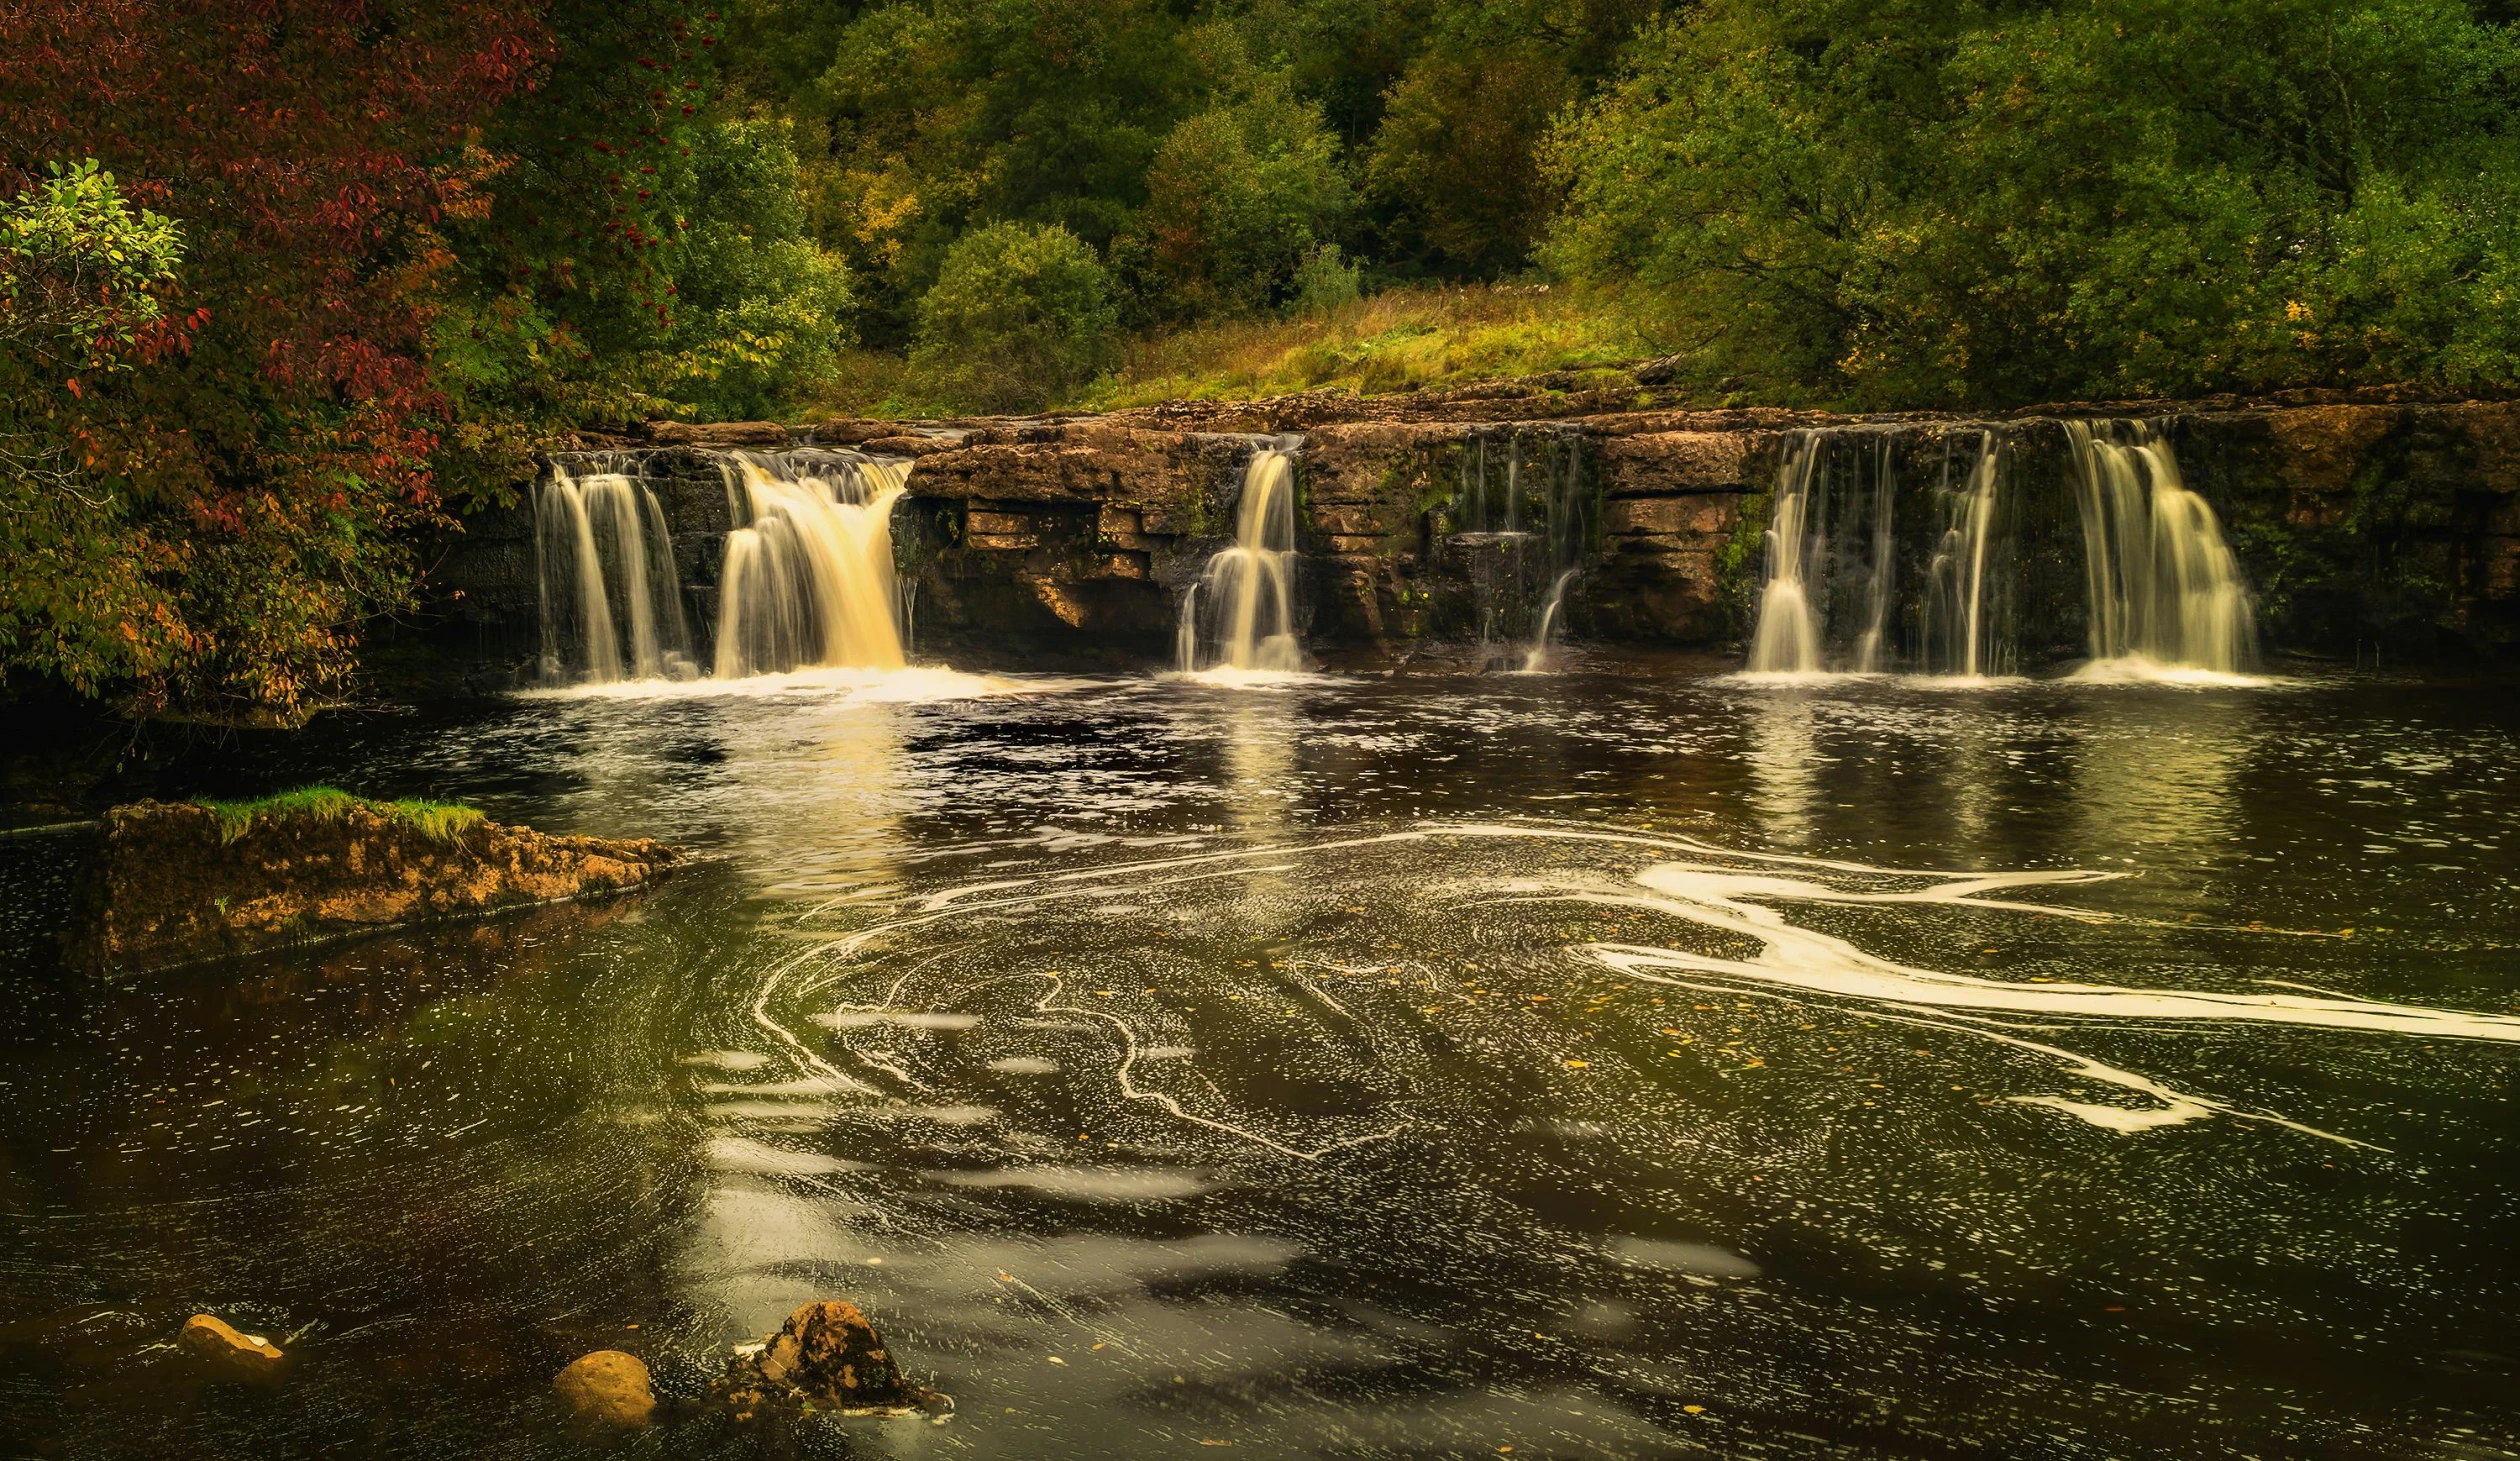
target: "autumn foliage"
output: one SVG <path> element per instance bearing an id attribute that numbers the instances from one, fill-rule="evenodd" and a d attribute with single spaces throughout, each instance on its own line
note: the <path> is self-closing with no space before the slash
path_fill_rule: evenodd
<path id="1" fill-rule="evenodd" d="M 0 652 L 86 690 L 127 685 L 146 703 L 175 698 L 291 706 L 345 675 L 359 622 L 409 593 L 408 529 L 439 511 L 430 467 L 450 406 L 432 373 L 428 339 L 458 263 L 445 234 L 497 165 L 476 143 L 482 123 L 544 63 L 551 41 L 532 7 L 406 0 L 23 0 L 0 12 L 0 197 L 32 193 L 59 159 L 100 158 L 126 203 L 174 220 L 185 255 L 145 330 L 66 362 L 60 348 L 0 352 L 0 427 L 19 457 L 49 469 L 9 471 L 10 557 L 0 588 Z"/>

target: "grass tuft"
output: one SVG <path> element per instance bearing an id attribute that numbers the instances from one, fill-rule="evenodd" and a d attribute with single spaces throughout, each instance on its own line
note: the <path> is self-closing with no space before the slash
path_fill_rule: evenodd
<path id="1" fill-rule="evenodd" d="M 328 786 L 310 786 L 248 801 L 195 800 L 217 816 L 222 845 L 235 843 L 261 821 L 300 818 L 322 821 L 343 821 L 352 811 L 364 810 L 411 828 L 430 840 L 451 843 L 467 828 L 486 820 L 485 814 L 470 806 L 419 799 L 371 801 Z"/>

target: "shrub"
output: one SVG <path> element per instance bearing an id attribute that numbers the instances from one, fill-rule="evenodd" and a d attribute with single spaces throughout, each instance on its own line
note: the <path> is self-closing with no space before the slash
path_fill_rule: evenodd
<path id="1" fill-rule="evenodd" d="M 1182 121 L 1165 137 L 1148 174 L 1149 201 L 1136 229 L 1141 247 L 1150 258 L 1151 313 L 1190 318 L 1258 311 L 1293 292 L 1296 270 L 1327 245 L 1352 209 L 1354 198 L 1338 150 L 1318 110 L 1271 84 L 1243 99 L 1213 107 Z"/>
<path id="2" fill-rule="evenodd" d="M 1094 250 L 1062 226 L 1001 222 L 965 235 L 947 252 L 937 283 L 920 299 L 913 362 L 949 380 L 954 394 L 990 411 L 1036 409 L 1090 378 L 1106 360 L 1116 322 L 1107 272 Z"/>

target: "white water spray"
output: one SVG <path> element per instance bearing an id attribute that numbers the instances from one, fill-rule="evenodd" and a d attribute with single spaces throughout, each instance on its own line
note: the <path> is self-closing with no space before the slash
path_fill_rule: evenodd
<path id="1" fill-rule="evenodd" d="M 2091 663 L 2084 675 L 2103 678 L 2150 678 L 2184 671 L 2236 676 L 2252 672 L 2258 659 L 2253 612 L 2238 562 L 2210 505 L 2185 487 L 2175 455 L 2156 424 L 2078 420 L 2065 423 L 2080 480 L 2079 500 L 2089 589 Z"/>
<path id="2" fill-rule="evenodd" d="M 1277 446 L 1256 449 L 1244 469 L 1234 543 L 1213 555 L 1199 581 L 1184 594 L 1176 640 L 1177 668 L 1186 673 L 1212 668 L 1297 673 L 1306 665 L 1296 634 L 1293 607 L 1295 552 L 1294 451 Z M 1215 655 L 1205 666 L 1201 664 L 1202 637 L 1199 616 L 1203 611 L 1213 616 Z"/>
<path id="3" fill-rule="evenodd" d="M 714 674 L 724 679 L 812 666 L 889 670 L 906 666 L 889 514 L 905 488 L 910 463 L 834 451 L 796 451 L 774 454 L 732 452 L 724 461 L 738 527 L 728 534 L 720 599 Z"/>

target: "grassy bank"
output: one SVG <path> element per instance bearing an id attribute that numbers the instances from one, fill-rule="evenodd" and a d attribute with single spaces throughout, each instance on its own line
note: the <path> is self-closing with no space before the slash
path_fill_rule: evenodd
<path id="1" fill-rule="evenodd" d="M 1248 399 L 1325 388 L 1377 394 L 1553 371 L 1608 366 L 1658 353 L 1646 329 L 1615 296 L 1557 286 L 1472 285 L 1391 289 L 1302 317 L 1245 319 L 1139 337 L 1123 344 L 1113 368 L 1087 385 L 1050 400 L 1045 409 L 1111 409 L 1179 399 Z M 806 416 L 922 417 L 965 414 L 971 409 L 944 383 L 896 356 L 860 350 L 844 360 L 839 384 L 816 398 Z"/>

